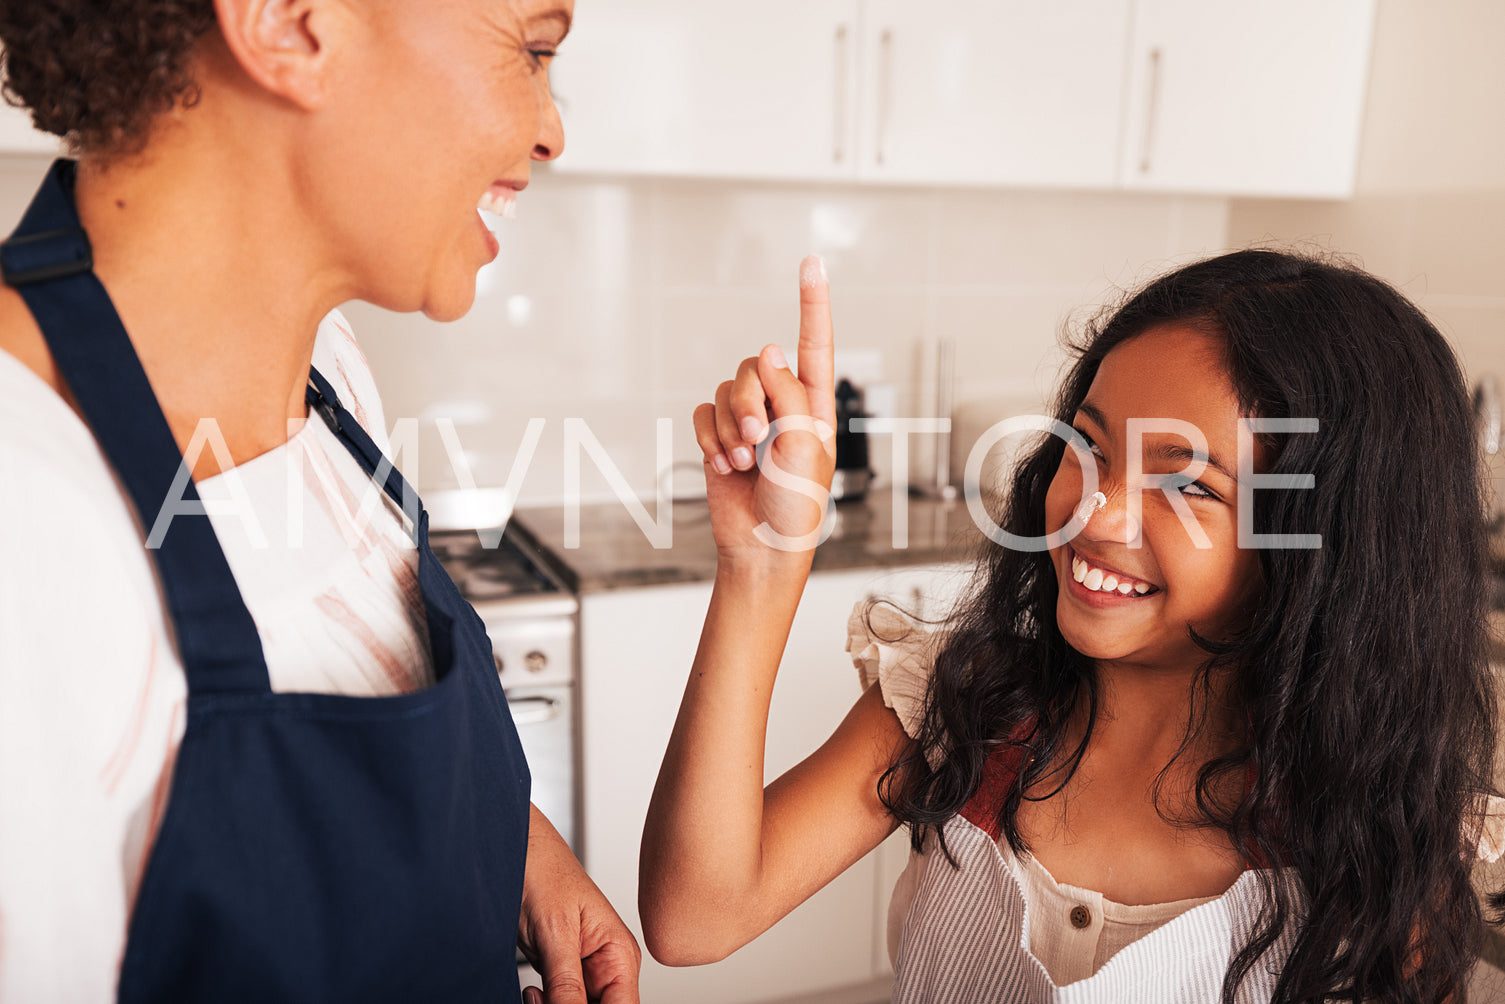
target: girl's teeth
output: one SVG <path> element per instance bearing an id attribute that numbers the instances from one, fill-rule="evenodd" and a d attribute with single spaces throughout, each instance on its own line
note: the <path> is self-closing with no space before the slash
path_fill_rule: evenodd
<path id="1" fill-rule="evenodd" d="M 1071 565 L 1073 578 L 1089 590 L 1128 596 L 1132 594 L 1146 595 L 1153 587 L 1147 583 L 1119 578 L 1115 573 L 1106 573 L 1099 569 L 1093 567 L 1084 560 L 1073 555 Z"/>

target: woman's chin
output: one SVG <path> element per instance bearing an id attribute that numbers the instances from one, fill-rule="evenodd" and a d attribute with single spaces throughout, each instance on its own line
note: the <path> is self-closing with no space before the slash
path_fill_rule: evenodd
<path id="1" fill-rule="evenodd" d="M 468 283 L 460 282 L 450 284 L 450 288 L 435 292 L 426 297 L 420 309 L 426 318 L 437 322 L 450 322 L 458 320 L 468 314 L 475 302 L 476 296 L 475 282 L 473 274 Z"/>
<path id="2" fill-rule="evenodd" d="M 456 321 L 462 318 L 468 313 L 470 304 L 456 307 L 448 305 L 441 307 L 426 305 L 421 311 L 427 319 L 437 322 L 444 323 Z"/>

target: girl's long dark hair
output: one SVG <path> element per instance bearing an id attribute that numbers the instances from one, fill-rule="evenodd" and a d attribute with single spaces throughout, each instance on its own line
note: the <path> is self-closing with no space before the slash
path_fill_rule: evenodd
<path id="1" fill-rule="evenodd" d="M 1237 987 L 1290 923 L 1298 930 L 1274 992 L 1277 1003 L 1336 1000 L 1429 1002 L 1461 998 L 1481 943 L 1483 918 L 1469 878 L 1482 798 L 1491 788 L 1497 714 L 1487 660 L 1484 499 L 1470 400 L 1458 363 L 1443 337 L 1412 304 L 1385 283 L 1354 268 L 1274 251 L 1250 249 L 1191 264 L 1153 282 L 1088 331 L 1054 405 L 1055 417 L 1070 424 L 1106 354 L 1157 324 L 1185 323 L 1222 339 L 1228 375 L 1248 416 L 1319 419 L 1320 432 L 1266 438 L 1271 474 L 1314 474 L 1314 489 L 1257 491 L 1253 530 L 1266 534 L 1321 534 L 1321 548 L 1260 550 L 1266 591 L 1249 627 L 1232 640 L 1196 640 L 1209 654 L 1193 692 L 1207 696 L 1215 669 L 1250 725 L 1246 744 L 1199 767 L 1198 824 L 1224 830 L 1252 867 L 1277 861 L 1295 870 L 1300 892 L 1262 871 L 1267 904 L 1253 937 L 1231 957 L 1221 999 L 1232 1004 Z M 957 610 L 935 663 L 921 735 L 882 779 L 884 801 L 918 843 L 956 814 L 979 787 L 985 761 L 1003 743 L 1024 748 L 1024 764 L 1000 813 L 1001 830 L 1015 850 L 1026 850 L 1014 819 L 1026 790 L 1055 790 L 1075 770 L 1086 744 L 1066 750 L 1066 727 L 1075 708 L 1097 715 L 1098 693 L 1092 663 L 1065 642 L 1056 624 L 1057 580 L 1049 555 L 988 546 L 972 594 Z M 1020 461 L 1013 474 L 998 524 L 1021 537 L 1044 533 L 1046 493 L 1066 446 L 1049 436 Z M 1184 751 L 1204 719 L 1192 712 Z M 1217 793 L 1242 788 L 1252 778 L 1237 804 Z"/>

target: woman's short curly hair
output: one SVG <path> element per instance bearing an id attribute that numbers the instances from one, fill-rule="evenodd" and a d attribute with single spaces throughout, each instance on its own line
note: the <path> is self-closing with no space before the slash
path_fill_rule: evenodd
<path id="1" fill-rule="evenodd" d="M 29 108 L 36 128 L 63 137 L 76 152 L 109 155 L 139 151 L 156 116 L 181 102 L 191 106 L 198 96 L 190 68 L 190 57 L 199 39 L 216 23 L 213 0 L 5 0 L 0 5 L 0 42 L 3 46 L 4 98 L 8 103 Z"/>

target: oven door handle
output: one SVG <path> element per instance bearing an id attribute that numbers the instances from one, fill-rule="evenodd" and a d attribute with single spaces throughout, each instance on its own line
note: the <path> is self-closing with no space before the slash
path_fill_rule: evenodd
<path id="1" fill-rule="evenodd" d="M 562 702 L 554 698 L 543 696 L 530 696 L 519 698 L 508 698 L 508 705 L 515 725 L 519 726 L 539 724 L 555 719 L 563 712 Z"/>

